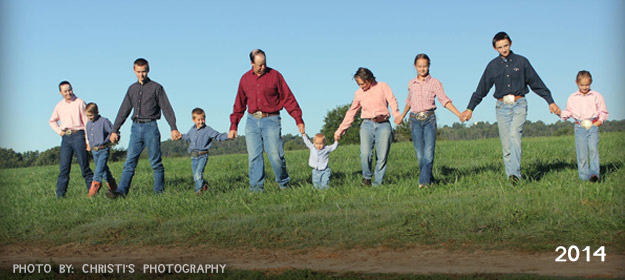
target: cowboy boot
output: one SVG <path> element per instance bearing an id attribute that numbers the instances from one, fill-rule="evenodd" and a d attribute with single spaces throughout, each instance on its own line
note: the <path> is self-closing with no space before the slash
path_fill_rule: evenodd
<path id="1" fill-rule="evenodd" d="M 89 190 L 88 197 L 92 197 L 96 195 L 99 190 L 101 186 L 101 183 L 96 181 L 92 181 L 92 182 L 91 186 Z"/>

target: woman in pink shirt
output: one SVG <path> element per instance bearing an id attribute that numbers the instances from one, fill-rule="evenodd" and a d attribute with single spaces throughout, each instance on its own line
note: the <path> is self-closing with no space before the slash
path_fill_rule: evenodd
<path id="1" fill-rule="evenodd" d="M 608 117 L 608 111 L 602 95 L 598 92 L 591 90 L 592 76 L 588 71 L 583 70 L 578 72 L 576 80 L 578 90 L 569 97 L 566 108 L 560 115 L 561 119 L 565 120 L 572 116 L 575 120 L 575 136 L 576 150 L 578 165 L 578 174 L 580 179 L 584 181 L 598 182 L 600 178 L 600 171 L 598 147 L 599 137 L 599 127 Z"/>
<path id="2" fill-rule="evenodd" d="M 375 178 L 373 185 L 381 185 L 385 174 L 387 157 L 390 149 L 392 134 L 392 129 L 389 121 L 390 117 L 390 113 L 388 109 L 389 104 L 396 122 L 401 122 L 400 114 L 397 101 L 390 88 L 385 82 L 377 82 L 373 74 L 369 69 L 360 67 L 354 75 L 354 79 L 360 87 L 355 93 L 354 99 L 341 124 L 335 132 L 334 137 L 337 142 L 340 138 L 351 125 L 358 110 L 362 107 L 361 117 L 362 121 L 360 129 L 360 154 L 363 178 L 362 185 L 364 186 L 373 184 L 371 180 L 373 176 L 372 169 L 373 148 L 375 143 L 376 155 Z"/>
<path id="3" fill-rule="evenodd" d="M 414 66 L 417 72 L 417 77 L 410 81 L 408 87 L 409 92 L 404 111 L 401 116 L 402 121 L 410 109 L 410 121 L 413 143 L 419 164 L 420 173 L 419 176 L 419 187 L 422 188 L 426 187 L 432 183 L 432 172 L 435 149 L 436 135 L 436 116 L 434 112 L 436 110 L 435 97 L 438 97 L 439 102 L 446 108 L 459 117 L 461 114 L 446 95 L 440 81 L 432 77 L 429 72 L 430 62 L 430 58 L 425 54 L 419 54 L 415 57 Z"/>

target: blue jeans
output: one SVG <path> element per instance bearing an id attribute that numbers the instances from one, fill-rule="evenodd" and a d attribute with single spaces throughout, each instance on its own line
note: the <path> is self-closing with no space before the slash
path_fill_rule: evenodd
<path id="1" fill-rule="evenodd" d="M 522 151 L 521 144 L 521 140 L 523 128 L 523 124 L 525 123 L 527 114 L 527 102 L 525 98 L 520 98 L 513 104 L 508 105 L 498 100 L 496 103 L 496 115 L 503 154 L 503 158 L 505 166 L 506 176 L 515 176 L 520 179 L 521 177 L 521 155 Z"/>
<path id="2" fill-rule="evenodd" d="M 312 172 L 312 181 L 315 188 L 320 189 L 328 189 L 329 187 L 329 182 L 331 175 L 331 170 L 328 166 L 326 169 L 322 170 L 313 169 Z"/>
<path id="3" fill-rule="evenodd" d="M 386 165 L 392 138 L 392 131 L 390 122 L 377 123 L 370 120 L 363 120 L 360 129 L 360 153 L 362 172 L 363 178 L 370 180 L 373 176 L 375 174 L 375 179 L 372 185 L 380 185 L 382 184 L 386 169 Z M 375 145 L 376 159 L 375 173 L 373 174 L 372 173 L 372 169 L 373 149 Z"/>
<path id="4" fill-rule="evenodd" d="M 160 133 L 156 121 L 152 121 L 147 123 L 143 123 L 133 122 L 131 129 L 131 133 L 127 153 L 127 158 L 124 165 L 117 192 L 124 195 L 128 194 L 132 179 L 141 153 L 147 146 L 150 163 L 154 173 L 154 192 L 157 194 L 164 192 L 164 167 L 162 163 L 160 145 Z"/>
<path id="5" fill-rule="evenodd" d="M 592 175 L 599 177 L 600 175 L 600 162 L 598 150 L 599 136 L 599 128 L 593 125 L 588 131 L 578 124 L 575 124 L 575 139 L 579 178 L 584 181 L 589 180 Z"/>
<path id="6" fill-rule="evenodd" d="M 65 196 L 69 182 L 69 177 L 73 155 L 75 154 L 82 173 L 81 174 L 85 181 L 87 190 L 89 190 L 93 177 L 93 173 L 89 166 L 88 158 L 88 154 L 86 150 L 85 132 L 82 130 L 78 132 L 70 135 L 63 135 L 60 150 L 60 156 L 59 160 L 60 164 L 60 171 L 57 179 L 56 192 L 56 197 L 65 197 Z"/>
<path id="7" fill-rule="evenodd" d="M 193 174 L 193 178 L 195 185 L 195 192 L 197 192 L 201 189 L 205 182 L 203 178 L 203 173 L 205 169 L 206 163 L 207 165 L 208 154 L 204 154 L 197 157 L 192 157 L 191 160 L 192 170 Z"/>
<path id="8" fill-rule="evenodd" d="M 432 174 L 433 164 L 435 151 L 436 135 L 436 130 L 437 126 L 436 121 L 436 117 L 434 114 L 422 121 L 418 120 L 411 117 L 410 120 L 412 137 L 413 143 L 418 161 L 420 170 L 419 177 L 419 185 L 430 185 L 433 177 Z"/>
<path id="9" fill-rule="evenodd" d="M 97 151 L 92 151 L 93 156 L 95 165 L 96 165 L 93 178 L 93 181 L 96 181 L 102 183 L 105 178 L 107 182 L 115 181 L 111 173 L 107 164 L 108 158 L 109 158 L 110 148 L 106 147 Z"/>
<path id="10" fill-rule="evenodd" d="M 267 154 L 275 175 L 275 179 L 281 189 L 287 188 L 287 184 L 290 180 L 289 176 L 286 169 L 286 163 L 284 155 L 283 143 L 281 137 L 281 119 L 279 115 L 256 119 L 250 114 L 248 114 L 245 131 L 246 143 L 248 155 L 250 190 L 252 192 L 260 192 L 264 191 L 265 172 L 264 168 L 263 149 Z"/>

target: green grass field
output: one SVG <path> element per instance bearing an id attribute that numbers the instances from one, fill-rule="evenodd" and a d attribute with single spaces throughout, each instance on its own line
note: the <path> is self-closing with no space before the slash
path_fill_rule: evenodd
<path id="1" fill-rule="evenodd" d="M 279 192 L 270 166 L 266 160 L 267 180 L 265 194 L 249 194 L 246 155 L 210 156 L 205 175 L 211 190 L 200 198 L 194 194 L 189 158 L 165 158 L 166 193 L 157 197 L 152 191 L 152 171 L 147 160 L 140 161 L 129 195 L 126 199 L 109 200 L 102 193 L 89 200 L 78 166 L 73 166 L 67 199 L 56 199 L 54 194 L 58 166 L 0 170 L 0 244 L 59 245 L 73 243 L 88 245 L 190 245 L 199 243 L 220 248 L 268 248 L 301 249 L 324 247 L 341 249 L 385 246 L 395 248 L 416 245 L 426 245 L 454 250 L 511 250 L 535 252 L 552 252 L 558 245 L 605 246 L 608 252 L 625 252 L 625 150 L 625 133 L 603 133 L 600 142 L 602 180 L 600 184 L 581 182 L 577 175 L 574 136 L 524 138 L 522 169 L 525 179 L 517 186 L 510 186 L 504 175 L 499 139 L 468 141 L 441 141 L 437 142 L 434 173 L 438 183 L 429 189 L 418 189 L 418 171 L 412 142 L 403 142 L 392 145 L 384 186 L 361 188 L 359 146 L 341 146 L 331 155 L 330 164 L 333 171 L 330 190 L 315 190 L 310 183 L 311 171 L 307 164 L 308 150 L 286 152 L 288 170 L 292 180 L 293 190 Z M 119 179 L 123 162 L 109 164 L 115 177 Z"/>

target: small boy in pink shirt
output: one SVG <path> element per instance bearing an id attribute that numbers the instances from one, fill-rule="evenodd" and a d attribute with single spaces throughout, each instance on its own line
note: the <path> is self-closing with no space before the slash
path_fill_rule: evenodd
<path id="1" fill-rule="evenodd" d="M 566 108 L 560 115 L 561 119 L 565 120 L 571 117 L 575 119 L 575 139 L 579 178 L 584 181 L 598 182 L 600 179 L 600 169 L 598 148 L 599 138 L 599 127 L 608 117 L 608 113 L 603 96 L 600 93 L 590 89 L 592 81 L 592 75 L 587 71 L 584 70 L 577 73 L 576 83 L 579 89 L 569 97 Z"/>

